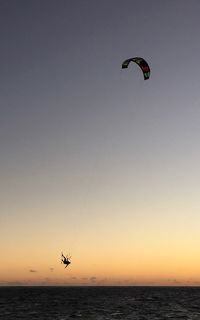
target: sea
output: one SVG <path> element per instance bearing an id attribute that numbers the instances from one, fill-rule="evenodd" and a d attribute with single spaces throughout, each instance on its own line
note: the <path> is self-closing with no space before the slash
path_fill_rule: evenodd
<path id="1" fill-rule="evenodd" d="M 200 320 L 200 287 L 108 287 L 103 287 L 0 287 L 0 319 L 7 320 L 25 319 L 28 320 L 66 320 L 70 319 L 99 320 L 114 320 L 119 319 L 128 320 L 178 320 L 182 319 L 186 320 Z"/>

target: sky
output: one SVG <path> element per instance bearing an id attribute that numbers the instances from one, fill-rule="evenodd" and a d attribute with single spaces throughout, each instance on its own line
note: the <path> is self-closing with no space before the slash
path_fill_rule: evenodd
<path id="1" fill-rule="evenodd" d="M 1 252 L 0 285 L 200 285 L 200 196 L 200 144 L 200 36 L 200 26 L 199 22 L 200 2 L 196 0 L 140 0 L 75 0 L 0 0 L 0 38 L 1 42 L 0 59 L 0 248 Z M 144 57 L 151 67 L 150 80 L 144 81 L 140 68 L 133 62 L 128 69 L 121 69 L 123 60 L 137 56 Z M 60 262 L 61 251 L 71 256 L 71 264 L 66 270 Z"/>

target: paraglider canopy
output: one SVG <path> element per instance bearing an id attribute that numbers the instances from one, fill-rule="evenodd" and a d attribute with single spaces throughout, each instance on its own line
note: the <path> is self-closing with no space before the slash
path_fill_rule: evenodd
<path id="1" fill-rule="evenodd" d="M 150 68 L 146 61 L 143 58 L 139 57 L 133 57 L 135 58 L 131 58 L 126 60 L 122 63 L 122 69 L 128 68 L 130 62 L 134 62 L 139 65 L 143 73 L 144 79 L 145 80 L 149 79 L 150 75 Z"/>

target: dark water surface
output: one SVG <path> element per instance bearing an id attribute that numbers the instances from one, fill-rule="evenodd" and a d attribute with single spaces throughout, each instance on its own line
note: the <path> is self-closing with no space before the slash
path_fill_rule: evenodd
<path id="1" fill-rule="evenodd" d="M 102 320 L 126 319 L 135 320 L 158 320 L 162 319 L 179 320 L 181 319 L 200 320 L 200 288 L 196 287 L 0 287 L 0 319 L 8 320 L 19 319 L 35 320 L 40 319 L 65 320 L 69 319 Z"/>

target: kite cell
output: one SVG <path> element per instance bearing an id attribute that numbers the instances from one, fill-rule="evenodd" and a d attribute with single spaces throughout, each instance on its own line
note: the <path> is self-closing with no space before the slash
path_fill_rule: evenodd
<path id="1" fill-rule="evenodd" d="M 134 62 L 139 65 L 139 66 L 141 69 L 143 73 L 144 79 L 145 80 L 149 79 L 150 75 L 150 70 L 149 66 L 145 60 L 143 58 L 139 57 L 133 57 L 135 58 L 131 58 L 124 61 L 122 65 L 122 69 L 128 68 L 130 62 Z"/>

